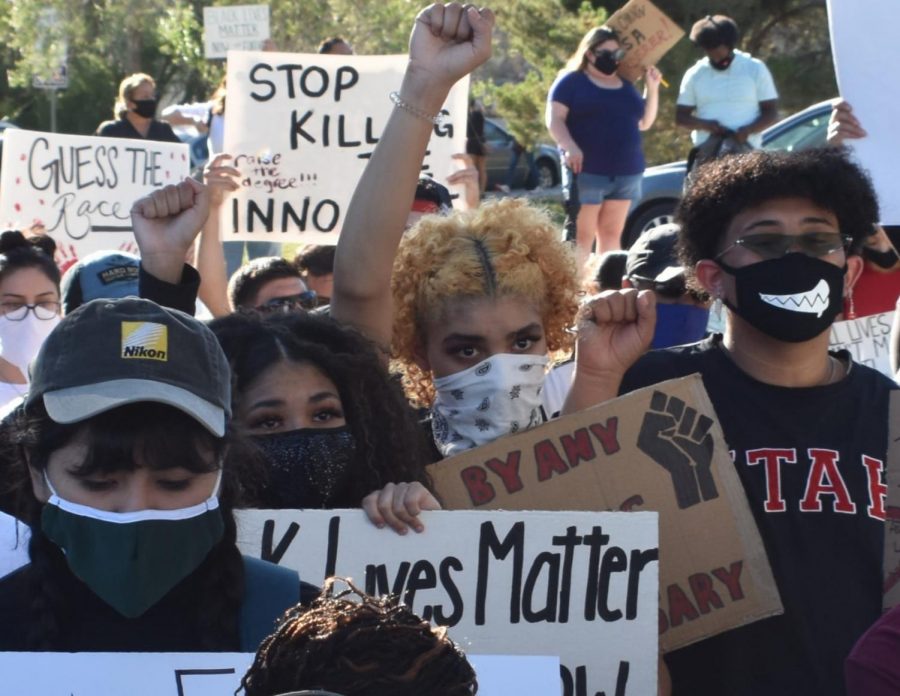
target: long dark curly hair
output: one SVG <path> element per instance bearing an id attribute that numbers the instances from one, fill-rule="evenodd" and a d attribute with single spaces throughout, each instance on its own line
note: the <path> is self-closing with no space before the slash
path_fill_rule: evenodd
<path id="1" fill-rule="evenodd" d="M 356 445 L 352 473 L 344 490 L 337 495 L 333 503 L 334 507 L 358 507 L 363 497 L 390 482 L 419 482 L 429 487 L 431 482 L 424 468 L 433 460 L 426 435 L 418 423 L 415 412 L 405 400 L 400 386 L 390 376 L 380 360 L 373 343 L 354 330 L 340 324 L 328 317 L 301 313 L 263 316 L 254 313 L 233 315 L 211 322 L 210 327 L 219 339 L 233 371 L 233 411 L 239 412 L 238 405 L 248 387 L 273 365 L 285 361 L 311 364 L 323 372 L 335 385 L 342 403 L 346 422 Z"/>
<path id="2" fill-rule="evenodd" d="M 27 408 L 21 407 L 4 426 L 4 440 L 12 457 L 18 517 L 31 526 L 30 553 L 30 606 L 33 617 L 27 639 L 28 649 L 47 651 L 72 648 L 67 642 L 69 612 L 61 588 L 62 573 L 69 572 L 63 551 L 41 532 L 41 512 L 44 505 L 34 496 L 28 467 L 40 473 L 46 470 L 51 454 L 79 437 L 87 443 L 87 452 L 75 475 L 87 476 L 148 466 L 157 469 L 180 467 L 198 473 L 216 470 L 220 464 L 223 470 L 219 498 L 225 529 L 223 537 L 195 572 L 201 573 L 198 616 L 202 650 L 233 651 L 239 648 L 238 617 L 244 586 L 243 561 L 236 545 L 236 527 L 233 510 L 244 494 L 238 481 L 254 479 L 241 468 L 255 466 L 253 458 L 239 437 L 229 432 L 222 438 L 216 438 L 191 417 L 172 407 L 158 403 L 142 402 L 119 407 L 78 423 L 63 425 L 50 420 L 41 402 Z"/>
<path id="3" fill-rule="evenodd" d="M 376 598 L 362 593 L 346 580 L 349 589 L 334 593 L 335 578 L 329 578 L 322 593 L 308 608 L 294 607 L 283 615 L 275 632 L 262 643 L 251 666 L 241 682 L 247 696 L 269 696 L 300 689 L 322 689 L 349 696 L 471 696 L 477 693 L 477 676 L 462 651 L 447 636 L 445 628 L 436 628 L 416 615 L 394 596 Z"/>

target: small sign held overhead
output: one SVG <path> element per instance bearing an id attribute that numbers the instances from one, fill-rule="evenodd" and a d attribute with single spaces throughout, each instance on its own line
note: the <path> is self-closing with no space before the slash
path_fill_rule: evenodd
<path id="1" fill-rule="evenodd" d="M 205 7 L 203 11 L 204 19 L 204 44 L 206 59 L 225 58 L 229 50 L 261 50 L 265 41 L 270 38 L 269 5 L 241 5 L 239 6 Z"/>

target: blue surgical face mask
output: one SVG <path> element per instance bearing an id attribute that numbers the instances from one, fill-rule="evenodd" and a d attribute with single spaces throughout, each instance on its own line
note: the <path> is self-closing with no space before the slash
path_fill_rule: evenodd
<path id="1" fill-rule="evenodd" d="M 706 308 L 690 304 L 670 304 L 658 303 L 656 325 L 651 348 L 656 349 L 692 343 L 700 340 L 705 336 L 710 311 Z"/>

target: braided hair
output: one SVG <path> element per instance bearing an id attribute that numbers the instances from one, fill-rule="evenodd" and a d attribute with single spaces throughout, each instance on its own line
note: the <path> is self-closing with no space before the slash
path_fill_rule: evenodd
<path id="1" fill-rule="evenodd" d="M 436 628 L 416 615 L 395 596 L 377 598 L 367 595 L 345 579 L 348 588 L 335 594 L 334 585 L 337 578 L 328 578 L 320 596 L 306 609 L 298 605 L 283 615 L 275 632 L 262 643 L 251 666 L 241 682 L 247 696 L 268 696 L 299 689 L 321 689 L 349 696 L 468 696 L 478 693 L 476 675 L 464 654 L 448 637 L 445 628 Z"/>
<path id="2" fill-rule="evenodd" d="M 215 438 L 196 421 L 170 406 L 149 402 L 130 404 L 100 414 L 80 423 L 61 425 L 50 419 L 41 402 L 27 408 L 21 407 L 4 430 L 15 457 L 16 514 L 32 528 L 29 550 L 31 560 L 30 609 L 32 616 L 27 642 L 29 649 L 45 651 L 58 650 L 65 647 L 65 637 L 70 628 L 69 612 L 61 582 L 68 570 L 63 551 L 45 536 L 41 528 L 42 505 L 33 494 L 28 467 L 38 472 L 45 471 L 51 454 L 77 437 L 85 436 L 88 448 L 77 473 L 84 476 L 134 468 L 143 465 L 159 468 L 181 467 L 199 473 L 213 470 L 221 464 L 223 470 L 219 499 L 225 528 L 223 537 L 194 573 L 199 573 L 198 626 L 201 648 L 208 651 L 233 651 L 239 648 L 238 617 L 244 590 L 243 560 L 236 546 L 236 525 L 233 510 L 242 492 L 238 486 L 240 471 L 246 460 L 252 466 L 255 459 L 246 457 L 248 447 L 230 432 L 223 438 Z"/>

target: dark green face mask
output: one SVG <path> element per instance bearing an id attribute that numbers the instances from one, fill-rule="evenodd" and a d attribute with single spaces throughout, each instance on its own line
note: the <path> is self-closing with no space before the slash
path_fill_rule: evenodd
<path id="1" fill-rule="evenodd" d="M 71 571 L 98 596 L 126 618 L 135 618 L 143 614 L 200 565 L 211 550 L 223 537 L 224 523 L 218 503 L 218 484 L 212 496 L 204 502 L 188 508 L 172 510 L 146 510 L 124 513 L 108 512 L 60 499 L 47 479 L 52 494 L 42 512 L 42 528 L 47 537 L 62 548 Z"/>

